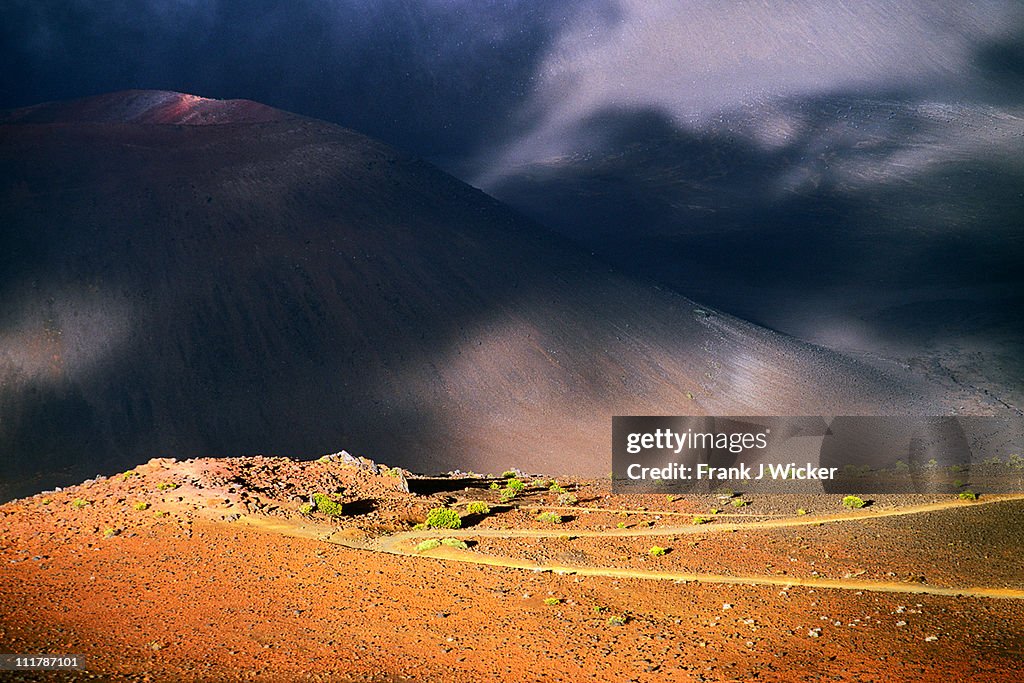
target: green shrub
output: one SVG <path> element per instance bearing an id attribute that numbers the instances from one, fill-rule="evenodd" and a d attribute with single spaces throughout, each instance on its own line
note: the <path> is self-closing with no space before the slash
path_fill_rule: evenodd
<path id="1" fill-rule="evenodd" d="M 496 490 L 500 489 L 500 485 L 496 482 L 492 482 L 489 486 L 490 491 L 491 490 Z"/>
<path id="2" fill-rule="evenodd" d="M 80 498 L 76 498 L 72 503 L 72 507 L 76 509 L 80 509 L 90 505 L 90 502 L 84 499 Z"/>
<path id="3" fill-rule="evenodd" d="M 490 513 L 490 507 L 486 502 L 480 501 L 473 501 L 467 504 L 466 509 L 466 514 L 478 514 L 485 515 Z"/>
<path id="4" fill-rule="evenodd" d="M 419 531 L 426 530 L 430 527 L 425 523 L 417 523 L 411 528 L 415 531 Z"/>
<path id="5" fill-rule="evenodd" d="M 958 498 L 962 500 L 968 500 L 972 501 L 977 500 L 977 495 L 973 491 L 969 490 L 965 490 L 958 494 Z"/>
<path id="6" fill-rule="evenodd" d="M 150 504 L 146 502 L 138 502 L 133 505 L 135 510 L 142 511 L 149 509 Z"/>
<path id="7" fill-rule="evenodd" d="M 736 498 L 731 501 L 733 506 L 738 508 L 746 506 L 749 503 L 741 498 Z"/>
<path id="8" fill-rule="evenodd" d="M 326 493 L 317 493 L 313 495 L 313 504 L 316 510 L 325 514 L 331 517 L 341 517 L 343 514 L 343 504 L 332 500 Z"/>
<path id="9" fill-rule="evenodd" d="M 865 501 L 857 496 L 849 495 L 842 499 L 842 505 L 849 509 L 857 509 L 862 508 L 866 505 Z"/>
<path id="10" fill-rule="evenodd" d="M 565 493 L 565 489 L 560 485 L 556 482 L 552 482 L 549 488 L 550 493 L 551 492 L 560 494 Z"/>
<path id="11" fill-rule="evenodd" d="M 451 547 L 464 550 L 468 549 L 468 545 L 463 541 L 456 538 L 448 537 L 440 540 L 440 544 L 444 546 Z"/>
<path id="12" fill-rule="evenodd" d="M 515 478 L 518 474 L 513 470 L 507 470 L 502 473 L 501 478 L 508 479 Z"/>
<path id="13" fill-rule="evenodd" d="M 652 556 L 659 557 L 665 555 L 668 549 L 662 547 L 656 546 L 652 546 L 649 551 L 649 554 Z"/>
<path id="14" fill-rule="evenodd" d="M 461 518 L 457 512 L 448 508 L 440 507 L 431 509 L 427 514 L 426 523 L 429 527 L 436 528 L 454 529 L 461 528 L 462 524 Z"/>
<path id="15" fill-rule="evenodd" d="M 692 522 L 693 524 L 698 525 L 707 523 L 711 521 L 711 520 L 705 517 L 698 516 L 694 516 Z"/>
<path id="16" fill-rule="evenodd" d="M 316 508 L 314 504 L 309 502 L 305 502 L 298 507 L 298 512 L 303 515 L 310 515 Z"/>
<path id="17" fill-rule="evenodd" d="M 121 474 L 122 480 L 127 480 L 132 477 L 138 476 L 138 473 L 133 470 L 129 470 Z"/>
<path id="18" fill-rule="evenodd" d="M 623 616 L 615 615 L 608 618 L 606 623 L 610 627 L 624 626 L 627 622 L 627 617 Z"/>
<path id="19" fill-rule="evenodd" d="M 178 489 L 179 484 L 171 482 L 163 482 L 157 485 L 157 489 L 162 491 Z"/>
<path id="20" fill-rule="evenodd" d="M 423 552 L 429 550 L 435 549 L 441 546 L 441 542 L 437 539 L 427 539 L 418 544 L 415 548 L 416 553 Z"/>
<path id="21" fill-rule="evenodd" d="M 573 506 L 577 504 L 578 500 L 577 496 L 573 493 L 569 492 L 566 492 L 559 495 L 557 501 L 560 505 L 569 506 Z"/>
<path id="22" fill-rule="evenodd" d="M 521 480 L 516 478 L 512 478 L 507 481 L 505 487 L 506 490 L 518 494 L 524 491 L 526 487 L 525 483 Z"/>
<path id="23" fill-rule="evenodd" d="M 166 517 L 170 514 L 166 511 L 165 511 L 158 510 L 154 512 L 154 517 L 161 518 Z"/>
<path id="24" fill-rule="evenodd" d="M 536 517 L 537 521 L 543 522 L 547 523 L 558 524 L 562 523 L 563 519 L 561 516 L 554 512 L 548 511 L 540 514 Z"/>
<path id="25" fill-rule="evenodd" d="M 103 534 L 105 538 L 110 538 L 118 535 L 122 532 L 118 529 L 114 528 L 106 528 Z"/>
<path id="26" fill-rule="evenodd" d="M 798 508 L 796 511 L 796 515 L 802 516 L 807 514 L 806 510 L 802 508 Z"/>
<path id="27" fill-rule="evenodd" d="M 549 597 L 544 599 L 544 604 L 551 606 L 553 606 L 561 604 L 561 599 L 553 597 Z"/>

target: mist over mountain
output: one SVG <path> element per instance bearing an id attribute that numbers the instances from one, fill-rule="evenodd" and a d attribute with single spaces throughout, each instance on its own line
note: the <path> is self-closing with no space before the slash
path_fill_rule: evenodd
<path id="1" fill-rule="evenodd" d="M 242 101 L 216 102 L 176 93 L 135 91 L 8 112 L 0 118 L 0 297 L 5 303 L 0 320 L 0 440 L 7 493 L 74 475 L 86 468 L 109 470 L 162 454 L 180 457 L 265 452 L 308 457 L 343 447 L 420 471 L 457 467 L 493 470 L 505 467 L 598 473 L 607 471 L 611 414 L 779 414 L 943 412 L 964 399 L 983 411 L 983 402 L 922 380 L 895 366 L 870 365 L 763 329 L 622 275 L 480 192 L 425 163 L 349 130 Z"/>
<path id="2" fill-rule="evenodd" d="M 1024 328 L 1017 313 L 1024 301 L 1024 280 L 1019 265 L 1024 259 L 1024 107 L 878 99 L 852 95 L 753 103 L 690 130 L 650 111 L 610 110 L 585 122 L 586 142 L 570 153 L 509 169 L 488 191 L 590 249 L 615 266 L 648 277 L 749 320 L 831 347 L 900 357 L 995 392 L 1011 404 L 1022 405 Z"/>

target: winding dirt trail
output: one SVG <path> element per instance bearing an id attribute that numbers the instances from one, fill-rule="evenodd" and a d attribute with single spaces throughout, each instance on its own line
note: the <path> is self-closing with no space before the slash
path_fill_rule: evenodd
<path id="1" fill-rule="evenodd" d="M 594 530 L 538 529 L 434 529 L 403 532 L 375 538 L 360 535 L 328 525 L 272 518 L 243 516 L 237 522 L 275 533 L 316 539 L 354 549 L 414 557 L 426 557 L 471 564 L 586 576 L 737 585 L 761 585 L 784 587 L 800 587 L 893 593 L 1004 599 L 1024 599 L 1024 589 L 975 586 L 965 587 L 944 587 L 910 583 L 765 575 L 734 575 L 664 571 L 585 565 L 537 563 L 526 559 L 482 554 L 445 546 L 422 552 L 415 551 L 416 543 L 427 539 L 470 538 L 526 539 L 570 537 L 606 538 L 611 537 L 658 537 L 692 534 L 709 534 L 746 530 L 760 530 L 861 522 L 876 519 L 903 516 L 1024 499 L 1024 494 L 993 496 L 974 502 L 953 500 L 893 508 L 860 511 L 819 517 L 795 517 L 739 523 L 688 525 L 655 528 Z M 651 511 L 572 507 L 528 506 L 539 509 L 571 509 L 595 512 L 625 512 L 639 514 L 665 514 Z"/>

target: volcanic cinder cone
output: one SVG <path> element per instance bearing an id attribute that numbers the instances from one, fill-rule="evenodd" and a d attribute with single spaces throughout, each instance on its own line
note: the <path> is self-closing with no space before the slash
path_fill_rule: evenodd
<path id="1" fill-rule="evenodd" d="M 52 485 L 67 468 L 94 472 L 158 456 L 232 455 L 259 452 L 307 457 L 344 448 L 421 471 L 459 467 L 490 471 L 514 465 L 533 470 L 608 473 L 612 414 L 839 414 L 938 410 L 929 386 L 737 320 L 614 272 L 489 197 L 429 165 L 349 130 L 242 101 L 222 102 L 165 92 L 131 92 L 6 112 L 0 126 L 0 449 L 7 497 L 31 474 Z"/>

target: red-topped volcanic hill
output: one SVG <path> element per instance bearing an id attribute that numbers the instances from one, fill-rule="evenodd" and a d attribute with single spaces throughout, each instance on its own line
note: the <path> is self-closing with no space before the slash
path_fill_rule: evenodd
<path id="1" fill-rule="evenodd" d="M 5 477 L 0 497 L 58 481 L 56 472 L 78 467 L 68 478 L 159 456 L 231 455 L 258 452 L 309 456 L 343 448 L 422 471 L 459 467 L 492 470 L 513 466 L 546 471 L 607 472 L 612 414 L 832 414 L 945 410 L 930 386 L 699 307 L 686 299 L 616 274 L 490 198 L 433 167 L 349 130 L 241 101 L 219 102 L 172 93 L 132 92 L 8 112 L 0 131 L 0 449 Z"/>
<path id="2" fill-rule="evenodd" d="M 55 123 L 106 123 L 209 125 L 265 122 L 294 118 L 291 114 L 248 100 L 217 100 L 176 92 L 140 90 L 132 90 L 101 95 L 68 102 L 50 102 L 0 113 L 0 123 L 32 123 L 36 124 Z"/>

